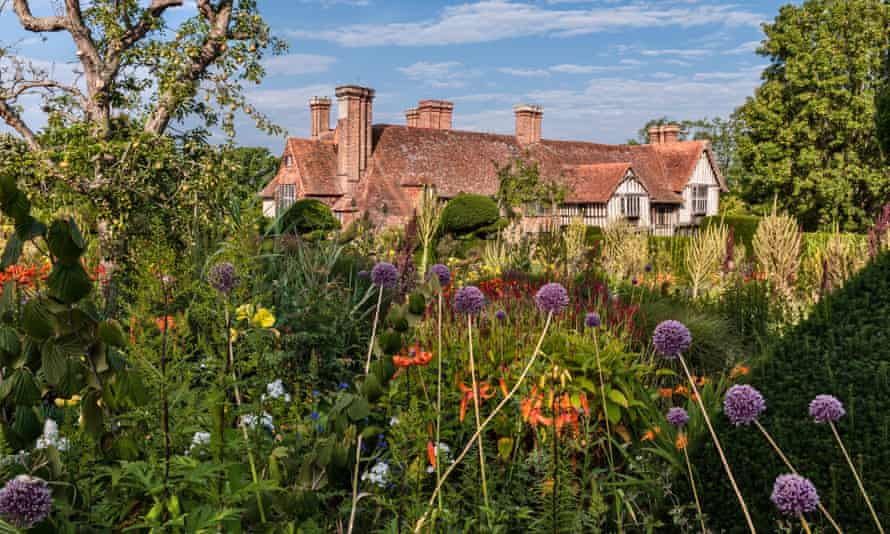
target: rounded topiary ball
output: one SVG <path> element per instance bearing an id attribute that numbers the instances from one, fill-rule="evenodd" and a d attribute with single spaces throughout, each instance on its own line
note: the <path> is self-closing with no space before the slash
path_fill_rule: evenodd
<path id="1" fill-rule="evenodd" d="M 447 233 L 458 235 L 464 235 L 493 224 L 498 221 L 500 214 L 496 202 L 489 197 L 473 194 L 460 194 L 449 201 L 442 213 L 442 228 Z"/>
<path id="2" fill-rule="evenodd" d="M 283 233 L 309 234 L 315 232 L 325 232 L 340 229 L 340 224 L 329 207 L 320 201 L 313 199 L 303 199 L 296 202 L 281 216 L 280 227 Z"/>

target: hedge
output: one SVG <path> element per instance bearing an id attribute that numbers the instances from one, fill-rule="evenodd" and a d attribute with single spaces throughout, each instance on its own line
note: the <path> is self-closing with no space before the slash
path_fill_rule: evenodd
<path id="1" fill-rule="evenodd" d="M 496 223 L 500 216 L 498 207 L 494 200 L 483 195 L 467 194 L 460 194 L 449 201 L 442 213 L 442 218 L 441 222 L 443 231 L 455 235 L 464 235 Z"/>
<path id="2" fill-rule="evenodd" d="M 879 517 L 890 518 L 890 448 L 886 445 L 890 437 L 890 254 L 883 254 L 841 288 L 819 303 L 808 318 L 792 329 L 770 350 L 764 364 L 756 366 L 749 376 L 752 384 L 761 391 L 767 401 L 767 411 L 759 418 L 799 471 L 814 482 L 824 504 L 846 532 L 875 532 L 869 513 L 829 427 L 812 423 L 808 415 L 808 404 L 817 394 L 835 394 L 844 404 L 848 414 L 838 422 L 838 430 L 861 473 Z M 779 515 L 769 499 L 775 477 L 788 471 L 755 427 L 734 427 L 718 414 L 715 422 L 731 466 L 758 528 L 765 532 L 772 530 Z M 703 505 L 712 529 L 732 533 L 748 532 L 713 446 L 707 443 L 693 455 L 702 484 Z M 825 533 L 833 530 L 817 513 L 809 516 Z"/>
<path id="3" fill-rule="evenodd" d="M 303 199 L 294 203 L 281 217 L 279 221 L 279 227 L 283 233 L 295 232 L 302 235 L 314 232 L 324 232 L 339 229 L 341 225 L 328 206 L 316 199 Z"/>

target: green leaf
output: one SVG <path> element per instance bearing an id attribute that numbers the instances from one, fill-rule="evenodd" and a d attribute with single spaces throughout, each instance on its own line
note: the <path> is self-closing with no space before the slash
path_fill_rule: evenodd
<path id="1" fill-rule="evenodd" d="M 113 319 L 109 319 L 99 324 L 97 335 L 98 339 L 104 343 L 111 346 L 122 348 L 127 345 L 127 339 L 119 322 Z"/>
<path id="2" fill-rule="evenodd" d="M 45 300 L 41 298 L 36 298 L 28 301 L 23 308 L 22 317 L 22 326 L 27 335 L 39 340 L 42 340 L 54 335 L 57 324 L 55 318 L 49 311 Z"/>
<path id="3" fill-rule="evenodd" d="M 362 397 L 356 397 L 350 405 L 347 411 L 347 414 L 352 421 L 359 421 L 370 415 L 370 408 L 367 400 Z"/>
<path id="4" fill-rule="evenodd" d="M 627 399 L 623 393 L 619 390 L 615 389 L 611 389 L 608 393 L 608 398 L 617 404 L 624 408 L 628 408 L 629 404 Z"/>
<path id="5" fill-rule="evenodd" d="M 53 386 L 57 385 L 63 381 L 67 372 L 69 356 L 65 348 L 59 346 L 54 340 L 50 339 L 43 344 L 41 352 L 42 357 L 41 362 L 41 368 L 48 383 Z"/>
<path id="6" fill-rule="evenodd" d="M 99 394 L 94 391 L 87 394 L 81 401 L 81 424 L 84 429 L 91 434 L 96 437 L 102 434 L 104 427 L 104 415 L 101 408 L 98 406 Z"/>
<path id="7" fill-rule="evenodd" d="M 46 230 L 46 226 L 28 214 L 26 217 L 20 220 L 16 218 L 15 225 L 15 231 L 17 235 L 22 242 L 26 242 L 45 234 Z"/>
<path id="8" fill-rule="evenodd" d="M 13 233 L 9 237 L 0 259 L 0 269 L 5 269 L 18 262 L 23 250 L 23 243 L 17 233 Z"/>
<path id="9" fill-rule="evenodd" d="M 17 188 L 13 190 L 7 195 L 3 195 L 3 201 L 0 207 L 8 216 L 18 222 L 28 217 L 30 210 L 30 202 L 25 194 Z"/>
<path id="10" fill-rule="evenodd" d="M 609 419 L 612 424 L 616 424 L 620 421 L 621 417 L 621 411 L 619 406 L 611 403 L 606 403 L 606 412 Z"/>
<path id="11" fill-rule="evenodd" d="M 53 267 L 52 271 L 47 281 L 49 288 L 53 295 L 64 303 L 71 304 L 80 300 L 89 295 L 92 289 L 92 282 L 89 276 L 79 263 L 68 264 L 60 263 L 56 263 Z"/>
<path id="12" fill-rule="evenodd" d="M 71 219 L 63 220 L 60 219 L 53 222 L 50 227 L 47 236 L 47 241 L 50 251 L 60 262 L 71 264 L 76 263 L 85 250 L 86 246 L 83 238 L 76 224 Z"/>
<path id="13" fill-rule="evenodd" d="M 31 406 L 39 402 L 41 398 L 41 393 L 30 371 L 21 367 L 4 380 L 0 385 L 0 401 L 8 399 L 14 404 Z"/>
<path id="14" fill-rule="evenodd" d="M 21 353 L 22 349 L 20 340 L 18 334 L 14 329 L 7 326 L 2 326 L 0 329 L 0 353 L 2 353 L 4 357 L 17 358 Z"/>
<path id="15" fill-rule="evenodd" d="M 13 431 L 24 441 L 29 442 L 37 438 L 42 432 L 42 425 L 33 407 L 22 405 L 16 407 L 14 419 L 11 426 Z"/>

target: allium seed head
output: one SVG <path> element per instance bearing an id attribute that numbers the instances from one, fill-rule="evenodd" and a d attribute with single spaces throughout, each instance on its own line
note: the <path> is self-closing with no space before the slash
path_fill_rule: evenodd
<path id="1" fill-rule="evenodd" d="M 601 319 L 598 313 L 594 312 L 590 312 L 586 314 L 584 321 L 585 326 L 589 328 L 598 328 L 601 324 Z"/>
<path id="2" fill-rule="evenodd" d="M 666 418 L 669 423 L 677 427 L 682 427 L 686 425 L 690 418 L 686 410 L 680 407 L 673 407 L 669 409 L 666 415 Z"/>
<path id="3" fill-rule="evenodd" d="M 231 262 L 221 262 L 210 268 L 208 275 L 208 281 L 211 286 L 219 292 L 223 294 L 228 295 L 238 286 L 239 279 L 234 266 Z"/>
<path id="4" fill-rule="evenodd" d="M 810 480 L 795 474 L 785 474 L 777 477 L 774 484 L 771 500 L 782 513 L 789 516 L 798 516 L 802 514 L 815 511 L 819 503 L 819 497 L 815 487 Z"/>
<path id="5" fill-rule="evenodd" d="M 724 399 L 724 412 L 733 424 L 737 426 L 744 425 L 748 425 L 756 420 L 759 416 L 766 408 L 765 400 L 758 390 L 749 385 L 733 385 L 726 393 Z"/>
<path id="6" fill-rule="evenodd" d="M 396 268 L 393 264 L 386 262 L 379 262 L 373 266 L 371 273 L 371 279 L 374 285 L 383 288 L 392 288 L 397 285 L 399 278 L 398 272 Z"/>
<path id="7" fill-rule="evenodd" d="M 475 286 L 467 286 L 460 289 L 457 293 L 454 299 L 454 308 L 459 314 L 476 315 L 481 312 L 485 305 L 485 295 Z"/>
<path id="8" fill-rule="evenodd" d="M 449 285 L 451 281 L 451 274 L 449 269 L 446 265 L 442 264 L 433 264 L 429 270 L 428 277 L 435 275 L 438 279 L 440 287 L 445 287 Z"/>
<path id="9" fill-rule="evenodd" d="M 495 314 L 496 319 L 500 321 L 504 321 L 506 319 L 507 315 L 505 311 L 501 309 L 502 310 L 498 310 Z"/>
<path id="10" fill-rule="evenodd" d="M 653 336 L 653 343 L 656 350 L 660 355 L 669 358 L 676 358 L 688 350 L 692 342 L 692 337 L 687 327 L 678 321 L 672 320 L 667 320 L 658 324 L 655 329 Z"/>
<path id="11" fill-rule="evenodd" d="M 548 283 L 541 287 L 535 295 L 535 301 L 539 309 L 546 313 L 559 314 L 569 305 L 569 298 L 566 290 L 560 283 Z"/>
<path id="12" fill-rule="evenodd" d="M 21 475 L 9 481 L 0 491 L 0 516 L 7 520 L 13 522 L 18 528 L 27 528 L 45 519 L 52 510 L 52 501 L 51 492 L 46 482 L 41 479 L 25 475 Z"/>
<path id="13" fill-rule="evenodd" d="M 846 414 L 845 410 L 841 401 L 833 396 L 825 394 L 819 394 L 809 403 L 809 413 L 816 423 L 836 422 Z"/>

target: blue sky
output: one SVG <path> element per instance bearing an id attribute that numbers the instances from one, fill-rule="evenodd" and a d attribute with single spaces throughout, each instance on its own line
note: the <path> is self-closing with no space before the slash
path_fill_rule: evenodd
<path id="1" fill-rule="evenodd" d="M 455 128 L 505 133 L 513 132 L 512 104 L 533 103 L 544 106 L 543 134 L 546 138 L 620 142 L 632 137 L 648 118 L 666 115 L 680 120 L 726 115 L 753 93 L 766 60 L 753 52 L 763 37 L 760 24 L 773 18 L 784 1 L 670 0 L 466 0 L 462 2 L 374 0 L 259 0 L 259 7 L 277 35 L 290 43 L 288 54 L 268 60 L 266 82 L 249 90 L 248 98 L 294 136 L 306 136 L 309 129 L 308 99 L 313 95 L 332 96 L 335 85 L 358 84 L 376 88 L 375 122 L 404 123 L 403 111 L 424 98 L 449 99 L 455 103 Z M 43 43 L 23 32 L 8 9 L 0 17 L 0 29 L 6 42 L 19 40 L 19 53 L 64 71 L 74 56 L 67 37 L 58 35 Z M 284 140 L 266 137 L 243 120 L 236 141 L 248 145 L 263 145 L 279 152 Z M 49 14 L 58 0 L 32 0 L 34 14 Z M 194 13 L 193 4 L 171 11 L 171 25 Z"/>

